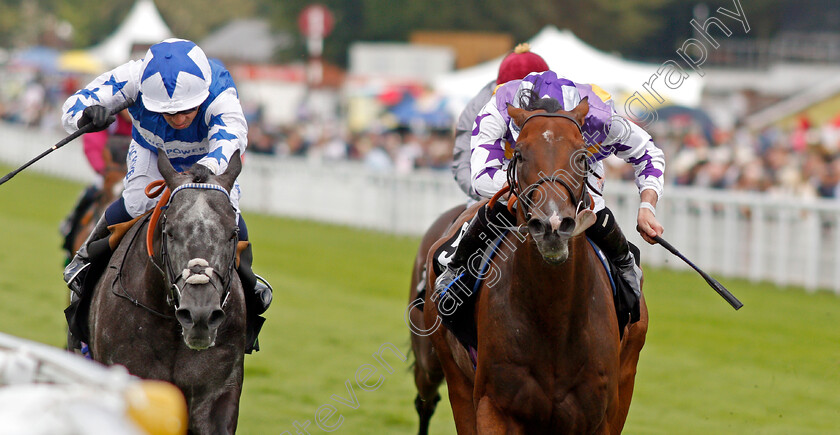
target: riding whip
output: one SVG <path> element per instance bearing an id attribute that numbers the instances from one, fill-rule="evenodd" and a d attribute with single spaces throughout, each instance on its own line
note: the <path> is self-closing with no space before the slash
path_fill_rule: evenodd
<path id="1" fill-rule="evenodd" d="M 39 155 L 13 171 L 5 175 L 0 181 L 0 186 L 25 169 L 50 153 L 63 146 L 80 136 L 90 131 L 93 127 L 93 123 L 88 123 L 76 131 L 60 141 Z M 116 116 L 118 113 L 134 104 L 134 99 L 128 98 L 125 102 L 112 110 L 109 114 L 109 116 Z"/>
<path id="2" fill-rule="evenodd" d="M 710 286 L 736 310 L 740 309 L 744 304 L 739 300 L 720 283 L 698 267 L 669 243 L 659 236 L 654 236 L 652 238 L 670 252 L 684 261 L 702 276 Z"/>

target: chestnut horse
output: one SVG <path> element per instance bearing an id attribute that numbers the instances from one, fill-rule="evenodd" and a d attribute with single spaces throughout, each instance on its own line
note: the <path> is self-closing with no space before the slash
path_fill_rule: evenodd
<path id="1" fill-rule="evenodd" d="M 138 221 L 126 234 L 114 252 L 104 273 L 95 286 L 88 319 L 91 353 L 94 359 L 105 364 L 121 364 L 138 377 L 168 381 L 180 387 L 188 404 L 190 433 L 199 434 L 232 434 L 236 431 L 243 378 L 246 312 L 243 289 L 235 269 L 239 247 L 236 211 L 230 203 L 229 193 L 241 169 L 240 155 L 238 150 L 230 159 L 227 170 L 218 177 L 202 166 L 196 164 L 186 173 L 177 173 L 163 151 L 158 153 L 158 167 L 168 189 L 151 218 Z"/>
<path id="2" fill-rule="evenodd" d="M 648 321 L 644 297 L 641 301 L 641 319 L 627 327 L 621 340 L 609 277 L 583 232 L 596 220 L 592 211 L 582 206 L 586 189 L 584 181 L 587 156 L 581 129 L 589 108 L 586 98 L 572 111 L 525 110 L 508 106 L 508 112 L 521 131 L 508 172 L 512 196 L 517 196 L 516 229 L 507 235 L 491 267 L 498 269 L 498 280 L 482 284 L 475 306 L 478 345 L 475 366 L 461 343 L 443 326 L 429 335 L 447 383 L 458 434 L 528 434 L 535 433 L 618 434 L 622 430 L 628 414 L 639 355 L 645 339 Z M 433 268 L 429 268 L 423 323 L 430 326 L 436 322 L 438 309 L 432 297 L 435 279 Z M 468 217 L 463 215 L 446 236 L 427 251 L 433 253 Z"/>
<path id="3" fill-rule="evenodd" d="M 426 261 L 430 249 L 434 243 L 438 241 L 465 210 L 466 206 L 462 204 L 448 210 L 435 220 L 422 238 L 413 266 L 411 282 L 409 293 L 409 303 L 405 315 L 405 320 L 411 332 L 411 348 L 415 358 L 413 368 L 415 384 L 418 393 L 415 399 L 415 405 L 420 421 L 418 434 L 423 435 L 428 434 L 429 422 L 440 398 L 438 390 L 444 379 L 442 368 L 432 345 L 429 335 L 434 328 L 440 327 L 440 323 L 432 324 L 426 327 L 424 322 L 423 313 L 417 308 L 419 304 L 417 300 L 420 288 L 425 288 L 428 271 Z"/>

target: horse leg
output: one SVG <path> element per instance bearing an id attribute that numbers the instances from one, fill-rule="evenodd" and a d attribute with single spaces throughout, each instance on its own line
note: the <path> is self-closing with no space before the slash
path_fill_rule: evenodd
<path id="1" fill-rule="evenodd" d="M 418 393 L 415 399 L 415 408 L 419 417 L 419 422 L 418 435 L 428 435 L 430 421 L 432 416 L 441 397 L 438 393 L 431 399 L 423 399 L 420 393 Z"/>
<path id="2" fill-rule="evenodd" d="M 415 406 L 419 419 L 418 435 L 424 435 L 428 434 L 430 420 L 441 397 L 438 391 L 444 377 L 442 368 L 428 338 L 412 335 L 412 346 L 415 353 L 414 378 L 418 393 L 415 399 Z"/>
<path id="3" fill-rule="evenodd" d="M 430 337 L 438 356 L 446 381 L 450 403 L 452 409 L 458 435 L 476 434 L 476 421 L 475 408 L 473 400 L 473 393 L 474 387 L 473 383 L 461 369 L 456 362 L 453 356 L 449 341 L 455 346 L 459 346 L 456 339 L 447 340 L 446 334 L 450 334 L 446 328 L 438 328 Z M 437 317 L 437 311 L 434 303 L 427 303 L 424 313 L 427 322 Z"/>
<path id="4" fill-rule="evenodd" d="M 460 435 L 477 434 L 475 409 L 473 399 L 473 386 L 456 365 L 450 356 L 448 363 L 444 363 L 444 370 L 446 377 L 450 403 L 453 412 L 457 433 Z M 450 370 L 445 369 L 449 366 Z"/>
<path id="5" fill-rule="evenodd" d="M 430 337 L 411 334 L 412 349 L 415 355 L 414 374 L 415 385 L 418 392 L 415 401 L 415 406 L 419 419 L 419 427 L 418 434 L 422 435 L 427 434 L 430 420 L 440 399 L 439 388 L 444 378 L 443 370 L 439 360 L 433 349 Z M 414 309 L 411 315 L 411 321 L 416 325 L 423 325 L 422 313 Z"/>
<path id="6" fill-rule="evenodd" d="M 233 386 L 212 397 L 192 397 L 189 401 L 189 411 L 190 433 L 199 434 L 234 434 L 237 428 L 240 391 L 241 387 Z"/>
<path id="7" fill-rule="evenodd" d="M 644 344 L 648 327 L 648 312 L 643 294 L 640 300 L 640 319 L 636 322 L 630 325 L 626 331 L 621 346 L 620 353 L 619 384 L 619 408 L 614 421 L 611 425 L 615 429 L 614 433 L 620 433 L 622 430 L 627 418 L 633 393 L 636 371 L 641 350 Z"/>
<path id="8" fill-rule="evenodd" d="M 429 331 L 425 330 L 424 313 L 417 308 L 414 301 L 418 298 L 421 289 L 427 289 L 426 259 L 432 246 L 446 231 L 451 224 L 465 209 L 464 205 L 459 205 L 442 214 L 429 228 L 423 238 L 417 252 L 412 273 L 411 285 L 409 291 L 409 310 L 407 319 L 410 323 L 412 350 L 415 356 L 414 373 L 415 383 L 418 393 L 415 399 L 415 406 L 419 419 L 419 435 L 427 434 L 430 420 L 440 399 L 439 388 L 444 378 L 443 370 L 428 335 Z"/>
<path id="9" fill-rule="evenodd" d="M 477 432 L 480 434 L 525 434 L 526 432 L 524 427 L 509 416 L 504 415 L 488 396 L 483 396 L 478 401 L 478 405 L 476 410 Z"/>

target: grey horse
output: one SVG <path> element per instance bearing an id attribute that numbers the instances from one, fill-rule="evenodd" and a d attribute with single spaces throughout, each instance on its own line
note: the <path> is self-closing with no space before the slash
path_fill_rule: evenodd
<path id="1" fill-rule="evenodd" d="M 188 404 L 190 432 L 200 434 L 232 434 L 236 431 L 243 378 L 246 311 L 242 286 L 235 270 L 237 259 L 238 231 L 235 211 L 229 202 L 229 193 L 242 167 L 238 150 L 223 174 L 216 176 L 197 164 L 185 173 L 177 173 L 163 152 L 159 153 L 158 167 L 171 194 L 168 205 L 158 216 L 137 223 L 127 232 L 112 256 L 107 268 L 95 288 L 89 315 L 90 347 L 93 358 L 105 364 L 121 364 L 138 377 L 168 381 L 180 387 Z M 147 229 L 151 222 L 153 230 L 149 251 L 146 245 Z"/>

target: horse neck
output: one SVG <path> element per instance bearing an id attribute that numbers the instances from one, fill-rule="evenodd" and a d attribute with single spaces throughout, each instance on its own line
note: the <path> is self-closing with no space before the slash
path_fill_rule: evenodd
<path id="1" fill-rule="evenodd" d="M 552 265 L 544 261 L 535 244 L 528 241 L 522 242 L 514 254 L 510 297 L 512 305 L 539 316 L 551 317 L 552 321 L 562 318 L 572 322 L 576 316 L 584 316 L 593 300 L 592 294 L 596 289 L 597 274 L 593 273 L 593 259 L 588 250 L 586 238 L 580 236 L 569 239 L 569 258 L 562 264 Z M 568 313 L 564 317 L 561 313 Z"/>
<path id="2" fill-rule="evenodd" d="M 160 220 L 156 226 L 153 246 L 154 250 L 154 257 L 149 257 L 146 246 L 146 237 L 149 223 L 147 222 L 138 230 L 139 242 L 133 245 L 128 255 L 141 258 L 144 264 L 143 275 L 146 284 L 144 292 L 139 292 L 138 297 L 145 299 L 148 304 L 162 310 L 169 310 L 166 300 L 168 290 L 165 279 L 161 271 L 165 269 L 161 252 L 161 240 L 160 236 L 161 228 Z"/>

